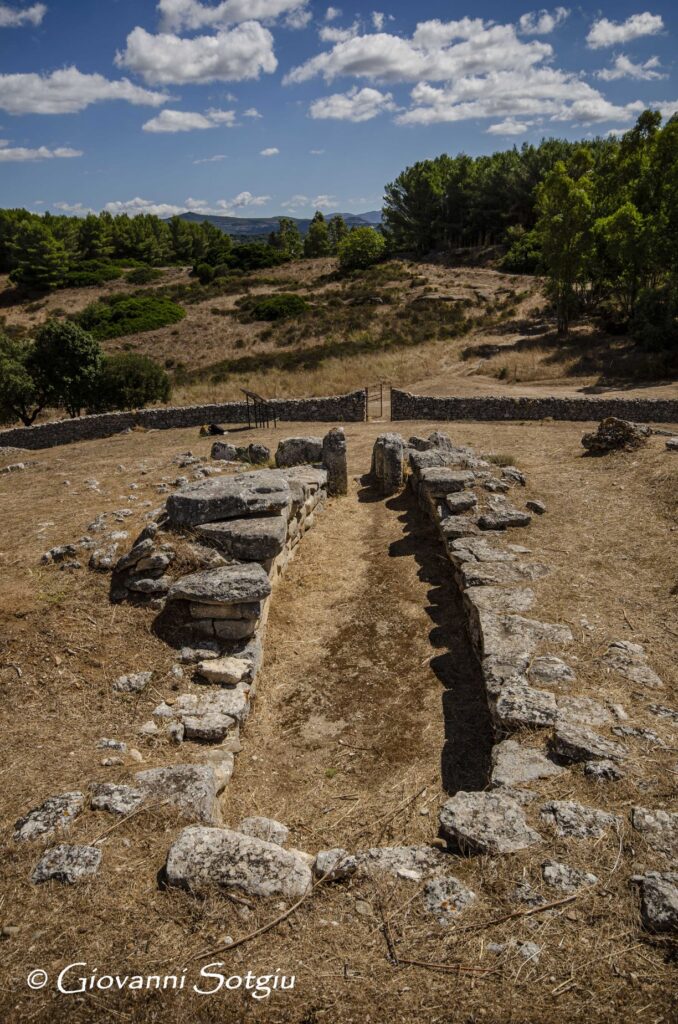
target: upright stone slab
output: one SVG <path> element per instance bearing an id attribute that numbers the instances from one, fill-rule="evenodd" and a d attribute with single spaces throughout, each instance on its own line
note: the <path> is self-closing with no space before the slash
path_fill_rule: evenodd
<path id="1" fill-rule="evenodd" d="M 404 476 L 404 458 L 405 444 L 403 438 L 397 433 L 385 433 L 377 438 L 373 449 L 372 472 L 381 493 L 385 495 L 391 495 L 399 492 L 402 488 Z"/>
<path id="2" fill-rule="evenodd" d="M 343 428 L 334 428 L 323 438 L 322 461 L 328 475 L 328 493 L 332 496 L 343 495 L 347 494 L 348 488 L 347 454 L 347 445 Z"/>

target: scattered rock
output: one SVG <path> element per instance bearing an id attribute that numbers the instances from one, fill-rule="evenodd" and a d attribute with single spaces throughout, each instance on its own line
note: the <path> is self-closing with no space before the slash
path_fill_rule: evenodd
<path id="1" fill-rule="evenodd" d="M 258 816 L 244 818 L 239 824 L 238 831 L 245 835 L 281 846 L 285 845 L 289 836 L 289 829 L 283 824 L 273 819 Z"/>
<path id="2" fill-rule="evenodd" d="M 433 847 L 425 845 L 412 845 L 413 846 L 377 847 L 360 852 L 355 855 L 359 874 L 369 876 L 377 876 L 386 874 L 411 880 L 417 880 L 440 873 L 449 862 L 448 855 Z"/>
<path id="3" fill-rule="evenodd" d="M 135 774 L 134 779 L 136 786 L 145 792 L 147 800 L 151 800 L 159 805 L 170 805 L 194 821 L 219 824 L 221 820 L 221 814 L 217 796 L 218 787 L 213 766 L 199 765 L 176 765 L 145 770 Z"/>
<path id="4" fill-rule="evenodd" d="M 424 889 L 424 903 L 427 910 L 435 915 L 439 923 L 443 925 L 448 925 L 458 918 L 459 913 L 476 900 L 476 894 L 465 886 L 457 879 L 452 876 L 444 876 L 446 877 L 433 879 L 427 882 Z"/>
<path id="5" fill-rule="evenodd" d="M 95 784 L 92 789 L 91 808 L 116 814 L 127 815 L 136 809 L 144 800 L 146 795 L 144 790 L 127 785 L 110 783 Z"/>
<path id="6" fill-rule="evenodd" d="M 316 857 L 313 867 L 316 878 L 322 878 L 326 881 L 340 881 L 350 878 L 358 869 L 357 859 L 342 848 L 334 848 L 334 849 L 319 851 Z"/>
<path id="7" fill-rule="evenodd" d="M 118 692 L 135 693 L 141 693 L 151 680 L 153 674 L 150 670 L 149 672 L 142 672 L 120 676 L 114 681 L 113 686 L 114 691 Z"/>
<path id="8" fill-rule="evenodd" d="M 609 830 L 618 827 L 621 819 L 612 814 L 574 802 L 553 800 L 543 805 L 540 811 L 541 817 L 552 825 L 559 836 L 566 837 L 589 838 L 597 838 L 603 835 Z"/>
<path id="9" fill-rule="evenodd" d="M 501 471 L 502 477 L 512 482 L 521 486 L 526 486 L 526 479 L 523 473 L 515 466 L 504 466 Z"/>
<path id="10" fill-rule="evenodd" d="M 526 508 L 531 511 L 538 515 L 544 514 L 547 510 L 546 505 L 541 501 L 535 499 L 531 499 L 526 502 Z"/>
<path id="11" fill-rule="evenodd" d="M 666 451 L 678 451 L 678 436 L 672 437 L 666 440 Z"/>
<path id="12" fill-rule="evenodd" d="M 678 874 L 668 872 L 664 873 L 652 871 L 640 876 L 634 876 L 630 881 L 639 886 L 641 901 L 641 915 L 644 926 L 649 930 L 656 932 L 678 931 Z"/>
<path id="13" fill-rule="evenodd" d="M 659 809 L 652 809 L 636 806 L 631 809 L 631 822 L 634 829 L 641 834 L 650 847 L 674 859 L 678 856 L 678 813 Z"/>
<path id="14" fill-rule="evenodd" d="M 611 642 L 602 660 L 609 667 L 636 684 L 658 689 L 663 688 L 664 684 L 657 674 L 649 667 L 644 649 L 641 645 L 622 640 Z"/>
<path id="15" fill-rule="evenodd" d="M 84 809 L 85 801 L 84 793 L 73 791 L 49 798 L 42 804 L 17 821 L 14 826 L 14 840 L 19 841 L 26 841 L 42 839 L 51 836 L 55 831 L 67 829 L 75 818 Z"/>
<path id="16" fill-rule="evenodd" d="M 190 827 L 183 830 L 168 852 L 165 870 L 167 881 L 171 885 L 197 890 L 212 886 L 236 889 L 252 896 L 281 896 L 292 900 L 307 894 L 312 885 L 312 873 L 305 856 L 297 851 L 286 850 L 277 845 L 227 829 L 199 827 Z"/>
<path id="17" fill-rule="evenodd" d="M 60 844 L 47 850 L 37 865 L 32 875 L 32 881 L 37 884 L 51 880 L 55 880 L 67 884 L 74 884 L 83 878 L 97 873 L 102 859 L 102 852 L 100 848 L 95 846 L 83 846 Z"/>
<path id="18" fill-rule="evenodd" d="M 559 862 L 548 860 L 541 865 L 543 879 L 546 884 L 559 889 L 567 893 L 574 892 L 583 886 L 595 885 L 599 879 L 594 874 L 581 871 Z"/>
<path id="19" fill-rule="evenodd" d="M 587 761 L 584 765 L 584 774 L 595 781 L 618 781 L 624 778 L 624 774 L 617 764 L 612 761 L 606 760 L 593 761 Z"/>
<path id="20" fill-rule="evenodd" d="M 322 458 L 323 441 L 318 437 L 311 436 L 307 437 L 296 437 L 288 438 L 279 442 L 275 457 L 276 466 L 283 468 L 306 464 L 320 463 Z"/>
<path id="21" fill-rule="evenodd" d="M 607 760 L 616 761 L 623 760 L 627 755 L 626 749 L 621 745 L 605 739 L 597 733 L 573 722 L 559 719 L 556 724 L 551 745 L 552 752 L 567 763 L 574 763 L 593 760 Z"/>
<path id="22" fill-rule="evenodd" d="M 543 655 L 534 659 L 529 667 L 528 674 L 530 681 L 537 682 L 542 685 L 552 685 L 560 683 L 573 683 L 576 678 L 574 671 L 561 659 L 552 655 Z"/>
<path id="23" fill-rule="evenodd" d="M 583 447 L 592 455 L 604 454 L 616 450 L 633 450 L 644 446 L 651 435 L 651 428 L 645 425 L 634 423 L 611 416 L 602 420 L 595 432 L 584 434 L 581 441 Z"/>
<path id="24" fill-rule="evenodd" d="M 465 854 L 482 853 L 498 854 L 509 853 L 526 848 L 541 841 L 541 836 L 528 826 L 520 805 L 512 798 L 503 794 L 480 792 L 459 792 L 444 804 L 440 812 L 441 829 L 446 838 Z"/>

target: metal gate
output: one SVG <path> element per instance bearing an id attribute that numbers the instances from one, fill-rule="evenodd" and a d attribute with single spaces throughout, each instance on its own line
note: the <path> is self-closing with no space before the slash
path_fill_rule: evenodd
<path id="1" fill-rule="evenodd" d="M 367 421 L 373 421 L 377 422 L 391 419 L 391 382 L 380 381 L 376 383 L 368 385 L 365 389 L 366 399 L 366 417 Z"/>

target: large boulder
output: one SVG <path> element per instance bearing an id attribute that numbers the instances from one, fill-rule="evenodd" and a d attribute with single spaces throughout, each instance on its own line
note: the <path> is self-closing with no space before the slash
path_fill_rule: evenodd
<path id="1" fill-rule="evenodd" d="M 276 466 L 283 468 L 306 464 L 320 463 L 322 459 L 323 442 L 321 438 L 311 436 L 309 437 L 293 437 L 280 441 L 275 456 Z"/>
<path id="2" fill-rule="evenodd" d="M 224 519 L 268 515 L 282 512 L 290 504 L 290 490 L 286 479 L 280 472 L 273 470 L 262 470 L 226 477 L 208 479 L 187 487 L 167 498 L 167 510 L 170 527 L 188 527 Z"/>
<path id="3" fill-rule="evenodd" d="M 581 442 L 584 448 L 592 455 L 601 454 L 616 450 L 633 450 L 645 445 L 652 432 L 650 427 L 611 416 L 602 420 L 596 431 L 584 434 Z"/>
<path id="4" fill-rule="evenodd" d="M 287 518 L 285 514 L 281 515 L 230 520 L 200 525 L 195 529 L 201 540 L 211 544 L 230 557 L 240 560 L 262 562 L 273 558 L 281 552 L 285 544 L 287 533 Z"/>
<path id="5" fill-rule="evenodd" d="M 185 828 L 169 850 L 165 868 L 168 884 L 196 890 L 214 886 L 238 890 L 250 896 L 277 896 L 297 900 L 312 888 L 311 858 L 295 850 L 285 850 L 279 845 L 231 830 L 205 827 Z"/>

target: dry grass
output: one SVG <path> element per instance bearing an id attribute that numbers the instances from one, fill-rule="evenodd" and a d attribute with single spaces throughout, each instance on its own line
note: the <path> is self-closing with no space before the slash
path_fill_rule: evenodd
<path id="1" fill-rule="evenodd" d="M 178 750 L 136 732 L 157 702 L 187 687 L 169 675 L 174 653 L 154 635 L 152 612 L 107 603 L 106 577 L 37 566 L 44 548 L 78 538 L 97 513 L 129 506 L 135 513 L 124 526 L 133 535 L 142 523 L 144 501 L 158 502 L 154 484 L 183 472 L 171 460 L 181 450 L 207 454 L 210 444 L 193 430 L 129 435 L 35 454 L 38 464 L 0 484 L 4 512 L 0 579 L 0 684 L 3 693 L 2 894 L 0 924 L 19 928 L 0 945 L 2 1019 L 45 1021 L 242 1021 L 344 1024 L 349 1021 L 456 1022 L 668 1021 L 672 1019 L 670 943 L 642 932 L 630 875 L 663 862 L 629 830 L 630 806 L 668 806 L 676 753 L 632 739 L 628 779 L 598 787 L 574 769 L 540 791 L 612 810 L 622 818 L 622 829 L 595 841 L 554 839 L 538 818 L 539 800 L 526 811 L 545 836 L 544 845 L 509 858 L 454 858 L 454 874 L 478 893 L 478 902 L 447 929 L 424 912 L 418 885 L 400 880 L 323 886 L 275 930 L 215 959 L 226 961 L 226 973 L 296 974 L 296 989 L 260 1002 L 236 993 L 201 998 L 185 992 L 56 995 L 52 987 L 31 994 L 23 979 L 36 966 L 54 974 L 69 962 L 83 960 L 101 973 L 170 973 L 186 967 L 193 981 L 203 961 L 195 956 L 251 932 L 282 912 L 277 902 L 238 903 L 214 892 L 200 897 L 159 889 L 156 876 L 180 823 L 158 810 L 140 813 L 104 836 L 101 874 L 84 886 L 32 886 L 28 878 L 44 844 L 17 845 L 9 838 L 13 820 L 49 795 L 101 780 L 123 780 L 137 765 L 103 768 L 96 738 L 113 735 L 141 749 L 145 767 L 201 757 L 191 743 Z M 347 425 L 353 477 L 349 497 L 329 503 L 275 592 L 266 640 L 266 661 L 232 782 L 222 800 L 225 821 L 234 825 L 244 813 L 272 814 L 291 825 L 293 844 L 303 849 L 431 841 L 443 790 L 441 772 L 479 771 L 483 744 L 482 703 L 459 629 L 447 563 L 406 500 L 378 501 L 359 482 L 380 424 Z M 624 705 L 632 723 L 652 729 L 671 744 L 666 721 L 651 714 L 650 703 L 675 704 L 675 543 L 676 473 L 659 437 L 637 453 L 584 460 L 579 443 L 584 424 L 456 424 L 449 427 L 457 441 L 514 457 L 528 475 L 529 487 L 514 498 L 542 497 L 549 511 L 516 539 L 555 567 L 537 586 L 536 616 L 571 624 L 576 639 L 569 659 L 578 673 L 572 692 Z M 539 864 L 548 857 L 594 871 L 601 881 L 572 902 L 535 915 L 502 917 L 526 909 L 512 894 L 521 879 L 554 900 L 540 880 Z M 608 642 L 619 637 L 643 643 L 667 687 L 663 692 L 643 691 L 604 671 L 599 659 Z M 153 690 L 136 698 L 112 694 L 111 682 L 120 672 L 154 668 Z M 70 831 L 72 842 L 96 839 L 114 823 L 107 816 L 85 812 Z M 258 432 L 255 440 L 271 443 L 300 429 L 287 424 L 280 431 Z M 512 940 L 536 942 L 540 959 L 525 960 Z M 429 433 L 432 424 L 401 424 L 404 433 Z M 406 960 L 447 965 L 447 970 L 404 964 Z M 237 432 L 238 444 L 256 436 Z M 85 483 L 97 478 L 99 494 Z M 497 954 L 489 943 L 508 944 Z"/>

